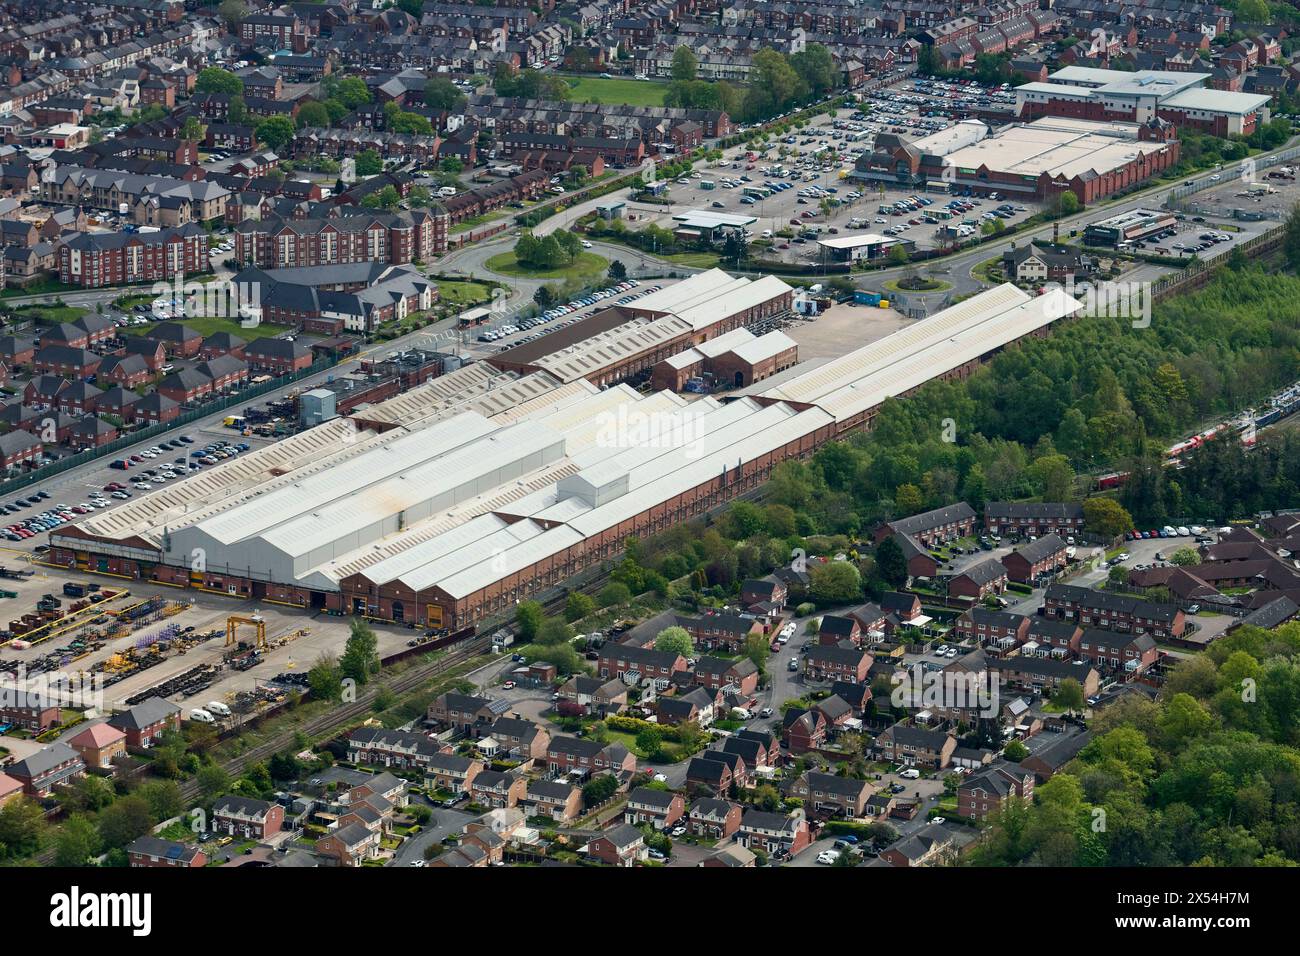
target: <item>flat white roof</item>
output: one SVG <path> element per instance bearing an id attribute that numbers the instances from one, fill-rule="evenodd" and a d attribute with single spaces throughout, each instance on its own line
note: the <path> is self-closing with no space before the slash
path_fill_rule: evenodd
<path id="1" fill-rule="evenodd" d="M 1266 95 L 1227 91 L 1208 88 L 1198 88 L 1185 90 L 1162 101 L 1162 106 L 1177 109 L 1197 110 L 1240 115 L 1247 115 L 1266 107 L 1270 101 L 1270 97 Z"/>
<path id="2" fill-rule="evenodd" d="M 673 215 L 673 219 L 681 223 L 688 228 L 705 229 L 712 229 L 722 227 L 744 227 L 757 222 L 757 217 L 721 213 L 709 210 L 700 210 L 696 209 Z"/>
<path id="3" fill-rule="evenodd" d="M 898 244 L 902 239 L 871 233 L 863 233 L 851 235 L 840 236 L 824 239 L 817 239 L 818 245 L 828 248 L 844 249 L 875 245 Z"/>

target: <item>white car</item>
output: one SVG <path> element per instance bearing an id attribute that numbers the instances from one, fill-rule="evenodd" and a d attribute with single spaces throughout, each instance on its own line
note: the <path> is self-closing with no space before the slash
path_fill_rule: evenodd
<path id="1" fill-rule="evenodd" d="M 840 852 L 833 850 L 824 850 L 817 857 L 815 862 L 825 865 L 832 865 L 840 858 Z"/>

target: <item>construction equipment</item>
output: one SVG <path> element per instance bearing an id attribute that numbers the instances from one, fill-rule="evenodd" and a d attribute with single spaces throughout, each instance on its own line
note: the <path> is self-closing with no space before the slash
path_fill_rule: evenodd
<path id="1" fill-rule="evenodd" d="M 229 616 L 227 620 L 225 646 L 229 647 L 237 643 L 236 633 L 239 625 L 244 624 L 253 626 L 256 631 L 256 649 L 267 649 L 266 629 L 265 622 L 260 615 L 256 613 L 250 617 L 235 615 Z"/>

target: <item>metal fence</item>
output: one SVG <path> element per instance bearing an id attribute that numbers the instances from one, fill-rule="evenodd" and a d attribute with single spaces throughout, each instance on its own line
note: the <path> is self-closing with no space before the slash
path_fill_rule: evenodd
<path id="1" fill-rule="evenodd" d="M 117 452 L 215 413 L 292 384 L 302 379 L 334 367 L 334 360 L 325 358 L 296 373 L 278 378 L 208 402 L 180 414 L 172 421 L 156 423 L 126 434 L 100 447 L 87 450 L 33 470 L 19 477 L 9 479 L 0 484 L 0 497 L 100 458 L 107 457 Z"/>
<path id="2" fill-rule="evenodd" d="M 1254 172 L 1300 158 L 1300 146 L 1296 146 L 1268 155 L 1248 158 L 1230 168 L 1224 168 L 1219 180 L 1212 180 L 1210 175 L 1205 175 L 1200 178 L 1176 187 L 1168 194 L 1167 205 L 1171 208 L 1180 208 L 1179 203 L 1184 198 L 1205 190 L 1219 186 L 1233 178 L 1255 180 Z"/>

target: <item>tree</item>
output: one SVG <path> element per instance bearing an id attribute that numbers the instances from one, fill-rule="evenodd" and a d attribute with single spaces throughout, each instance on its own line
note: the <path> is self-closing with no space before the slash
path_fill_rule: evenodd
<path id="1" fill-rule="evenodd" d="M 588 809 L 599 806 L 613 797 L 618 790 L 618 780 L 610 774 L 603 774 L 594 778 L 582 788 L 583 803 Z"/>
<path id="2" fill-rule="evenodd" d="M 877 545 L 875 552 L 876 571 L 882 581 L 892 589 L 900 588 L 906 583 L 908 576 L 906 557 L 897 541 L 891 536 L 886 538 Z"/>
<path id="3" fill-rule="evenodd" d="M 55 840 L 55 864 L 61 867 L 79 867 L 87 865 L 91 857 L 97 855 L 102 845 L 100 835 L 94 824 L 82 814 L 73 814 L 63 824 Z"/>
<path id="4" fill-rule="evenodd" d="M 680 626 L 671 626 L 659 632 L 655 641 L 655 649 L 661 651 L 677 654 L 688 659 L 694 655 L 694 645 L 690 633 Z"/>
<path id="5" fill-rule="evenodd" d="M 335 658 L 328 655 L 322 654 L 307 674 L 308 684 L 313 700 L 336 701 L 340 699 L 342 692 L 342 673 Z"/>
<path id="6" fill-rule="evenodd" d="M 1077 213 L 1080 209 L 1080 202 L 1078 196 L 1072 191 L 1067 190 L 1058 195 L 1057 206 L 1058 211 L 1061 216 L 1069 216 Z"/>
<path id="7" fill-rule="evenodd" d="M 378 645 L 376 634 L 367 622 L 355 617 L 351 623 L 349 637 L 339 664 L 344 676 L 353 680 L 358 686 L 363 685 L 375 674 L 379 671 L 380 665 L 377 649 Z"/>
<path id="8" fill-rule="evenodd" d="M 394 185 L 388 185 L 377 191 L 364 197 L 361 204 L 364 208 L 387 209 L 394 209 L 399 205 L 401 197 Z"/>
<path id="9" fill-rule="evenodd" d="M 598 601 L 601 607 L 606 608 L 630 603 L 632 596 L 630 589 L 626 584 L 618 581 L 611 581 L 600 590 L 598 597 Z"/>
<path id="10" fill-rule="evenodd" d="M 282 151 L 286 145 L 292 141 L 295 133 L 295 127 L 293 121 L 284 116 L 273 116 L 266 119 L 257 126 L 255 130 L 256 139 L 274 151 Z"/>
<path id="11" fill-rule="evenodd" d="M 222 0 L 218 7 L 218 15 L 231 33 L 235 32 L 237 27 L 249 13 L 249 9 L 244 0 Z"/>
<path id="12" fill-rule="evenodd" d="M 698 69 L 698 59 L 691 49 L 683 45 L 676 48 L 672 57 L 671 74 L 674 81 L 688 82 L 696 80 Z"/>
<path id="13" fill-rule="evenodd" d="M 1266 25 L 1272 22 L 1272 16 L 1265 0 L 1239 0 L 1235 10 L 1238 20 L 1257 25 Z"/>
<path id="14" fill-rule="evenodd" d="M 616 283 L 624 281 L 627 277 L 627 269 L 625 265 L 621 260 L 612 259 L 607 271 L 607 275 L 610 281 Z"/>
<path id="15" fill-rule="evenodd" d="M 16 858 L 30 856 L 38 852 L 47 837 L 48 827 L 39 804 L 24 797 L 19 797 L 0 806 L 0 857 Z"/>
<path id="16" fill-rule="evenodd" d="M 565 644 L 574 638 L 574 632 L 569 623 L 559 617 L 547 617 L 540 626 L 536 639 L 536 643 L 549 646 Z"/>
<path id="17" fill-rule="evenodd" d="M 519 636 L 523 642 L 530 642 L 535 640 L 545 617 L 542 605 L 536 601 L 531 600 L 522 602 L 516 607 L 515 620 Z"/>
<path id="18" fill-rule="evenodd" d="M 898 486 L 895 493 L 895 505 L 901 515 L 905 516 L 917 513 L 925 506 L 921 491 L 915 484 L 905 483 Z"/>
<path id="19" fill-rule="evenodd" d="M 1052 698 L 1053 702 L 1058 706 L 1064 708 L 1067 712 L 1072 714 L 1084 710 L 1085 700 L 1081 684 L 1076 678 L 1068 677 L 1061 681 Z"/>
<path id="20" fill-rule="evenodd" d="M 591 614 L 596 608 L 595 600 L 587 594 L 575 591 L 570 594 L 566 600 L 565 617 L 569 622 L 574 622 Z"/>
<path id="21" fill-rule="evenodd" d="M 202 122 L 195 116 L 191 116 L 186 119 L 181 130 L 181 138 L 186 141 L 196 143 L 202 141 L 206 134 L 206 129 Z"/>
<path id="22" fill-rule="evenodd" d="M 1201 560 L 1200 556 L 1195 549 L 1189 547 L 1185 547 L 1176 550 L 1169 556 L 1169 563 L 1179 566 L 1187 566 L 1199 564 Z"/>
<path id="23" fill-rule="evenodd" d="M 1109 538 L 1118 537 L 1133 528 L 1133 520 L 1130 514 L 1117 502 L 1112 499 L 1101 497 L 1087 498 L 1083 503 L 1083 512 L 1085 527 L 1091 532 Z"/>
<path id="24" fill-rule="evenodd" d="M 364 80 L 356 77 L 342 77 L 335 80 L 332 76 L 324 86 L 349 110 L 353 110 L 372 101 L 372 95 Z"/>
<path id="25" fill-rule="evenodd" d="M 648 759 L 652 759 L 659 754 L 662 747 L 663 737 L 662 733 L 657 727 L 647 726 L 638 732 L 635 741 L 637 750 Z"/>
<path id="26" fill-rule="evenodd" d="M 180 787 L 174 780 L 157 780 L 145 782 L 135 793 L 148 803 L 152 817 L 156 820 L 164 820 L 178 815 L 184 810 L 185 804 Z"/>
<path id="27" fill-rule="evenodd" d="M 242 96 L 244 89 L 243 81 L 238 76 L 231 72 L 217 67 L 206 67 L 200 71 L 195 81 L 195 92 L 227 94 L 234 96 Z"/>
<path id="28" fill-rule="evenodd" d="M 856 566 L 848 561 L 831 561 L 814 566 L 810 572 L 810 593 L 817 603 L 824 606 L 853 603 L 860 599 L 862 594 L 862 586 L 861 577 Z"/>
<path id="29" fill-rule="evenodd" d="M 435 77 L 427 81 L 424 91 L 425 104 L 431 109 L 445 111 L 449 113 L 460 113 L 467 104 L 467 98 L 455 85 L 451 80 L 441 77 Z"/>
<path id="30" fill-rule="evenodd" d="M 904 245 L 900 244 L 895 244 L 890 247 L 887 254 L 887 260 L 891 265 L 898 266 L 905 265 L 909 259 L 907 251 Z"/>
<path id="31" fill-rule="evenodd" d="M 1029 755 L 1029 750 L 1023 743 L 1017 740 L 1012 740 L 1004 747 L 1003 754 L 1006 760 L 1014 763 L 1018 763 Z"/>
<path id="32" fill-rule="evenodd" d="M 104 845 L 111 848 L 119 848 L 127 845 L 137 838 L 149 832 L 154 822 L 149 804 L 142 796 L 130 795 L 122 798 L 102 811 L 99 816 L 98 826 Z"/>
<path id="33" fill-rule="evenodd" d="M 296 117 L 296 125 L 298 129 L 315 128 L 327 128 L 332 124 L 328 108 L 323 103 L 312 101 L 308 101 L 301 106 Z"/>
<path id="34" fill-rule="evenodd" d="M 549 309 L 557 300 L 557 295 L 550 285 L 541 285 L 535 291 L 533 295 L 533 300 L 536 305 L 543 309 Z"/>
<path id="35" fill-rule="evenodd" d="M 355 168 L 357 176 L 371 176 L 376 175 L 383 171 L 383 160 L 375 150 L 367 149 L 357 154 L 355 158 Z"/>
<path id="36" fill-rule="evenodd" d="M 230 780 L 228 775 L 222 767 L 216 764 L 207 764 L 200 768 L 196 776 L 196 782 L 202 795 L 205 800 L 210 800 L 227 792 L 230 787 Z"/>

